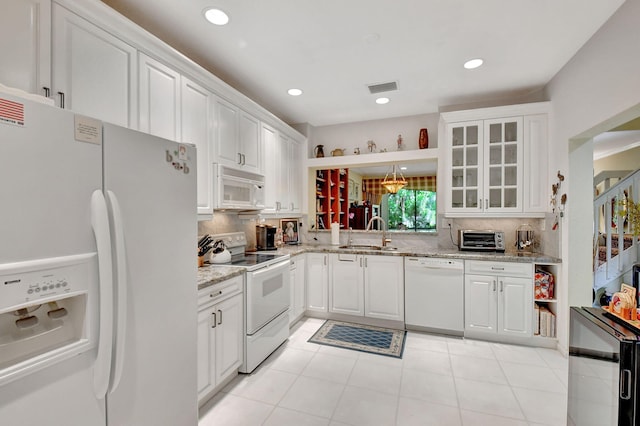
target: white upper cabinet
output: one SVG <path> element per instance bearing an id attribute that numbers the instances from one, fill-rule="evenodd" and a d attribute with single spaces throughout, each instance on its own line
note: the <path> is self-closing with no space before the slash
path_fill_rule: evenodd
<path id="1" fill-rule="evenodd" d="M 266 124 L 261 123 L 262 141 L 265 182 L 265 206 L 264 213 L 301 213 L 302 163 L 302 145 Z"/>
<path id="2" fill-rule="evenodd" d="M 198 215 L 201 217 L 213 214 L 213 194 L 212 190 L 213 180 L 213 152 L 212 131 L 214 94 L 186 77 L 182 77 L 181 86 L 181 142 L 195 144 L 197 149 L 197 191 Z"/>
<path id="3" fill-rule="evenodd" d="M 440 170 L 445 175 L 446 195 L 445 213 L 450 217 L 489 216 L 495 217 L 508 216 L 539 216 L 546 212 L 548 160 L 547 135 L 547 116 L 548 102 L 534 104 L 463 111 L 442 114 L 443 130 L 447 155 L 446 164 Z"/>
<path id="4" fill-rule="evenodd" d="M 260 133 L 261 129 L 260 123 L 256 118 L 240 109 L 234 105 L 220 98 L 215 99 L 215 128 L 217 152 L 215 162 L 234 168 L 243 170 L 262 175 L 262 154 Z"/>
<path id="5" fill-rule="evenodd" d="M 291 207 L 290 209 L 292 213 L 302 213 L 303 195 L 302 197 L 303 179 L 303 164 L 304 146 L 302 143 L 289 139 L 289 164 L 287 169 L 289 170 L 289 202 Z"/>
<path id="6" fill-rule="evenodd" d="M 524 154 L 523 167 L 524 176 L 523 183 L 523 208 L 525 212 L 534 212 L 545 213 L 549 208 L 549 177 L 548 162 L 549 154 L 548 131 L 548 114 L 534 114 L 524 116 L 523 127 L 524 134 L 523 139 L 525 140 L 523 154 Z"/>
<path id="7" fill-rule="evenodd" d="M 181 123 L 180 104 L 180 74 L 176 71 L 162 63 L 140 53 L 139 58 L 140 82 L 139 96 L 140 100 L 139 113 L 139 123 L 141 131 L 175 141 L 179 141 L 181 137 L 180 127 Z"/>
<path id="8" fill-rule="evenodd" d="M 280 148 L 277 131 L 266 124 L 261 123 L 262 142 L 264 151 L 264 169 L 265 173 L 264 208 L 263 212 L 270 213 L 274 213 L 278 211 L 279 196 L 281 191 L 280 184 L 280 177 L 281 171 L 280 162 L 281 158 L 280 153 Z"/>
<path id="9" fill-rule="evenodd" d="M 2 66 L 0 66 L 0 83 L 7 86 L 42 95 L 46 95 L 45 88 L 51 89 L 50 72 L 50 39 L 51 17 L 51 2 L 47 0 L 17 0 L 13 1 L 3 1 L 0 16 L 0 56 L 2 60 Z"/>
<path id="10" fill-rule="evenodd" d="M 52 58 L 53 96 L 59 106 L 86 115 L 126 127 L 137 128 L 136 114 L 137 78 L 136 49 L 77 15 L 54 3 L 53 8 L 53 29 Z"/>
<path id="11" fill-rule="evenodd" d="M 242 168 L 257 174 L 263 174 L 261 159 L 262 152 L 260 134 L 260 122 L 253 116 L 241 110 L 239 118 L 239 151 L 242 156 Z"/>

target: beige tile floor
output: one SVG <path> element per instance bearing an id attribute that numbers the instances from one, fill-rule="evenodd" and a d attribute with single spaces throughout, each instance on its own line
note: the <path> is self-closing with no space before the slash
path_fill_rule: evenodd
<path id="1" fill-rule="evenodd" d="M 294 326 L 289 340 L 275 352 L 251 375 L 240 375 L 200 409 L 200 426 L 305 425 L 382 425 L 495 426 L 566 425 L 567 373 L 568 360 L 555 350 L 525 347 L 438 336 L 414 332 L 408 332 L 403 359 L 398 359 L 308 343 L 308 338 L 323 324 L 323 320 L 305 318 Z"/>

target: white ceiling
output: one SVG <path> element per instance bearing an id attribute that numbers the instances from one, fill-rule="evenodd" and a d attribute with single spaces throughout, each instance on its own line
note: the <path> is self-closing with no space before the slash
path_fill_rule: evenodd
<path id="1" fill-rule="evenodd" d="M 443 107 L 527 96 L 540 90 L 615 11 L 624 0 L 290 0 L 102 0 L 211 71 L 216 75 L 290 124 L 309 123 L 316 126 L 437 112 Z M 386 94 L 392 101 L 386 105 L 376 105 L 366 85 L 397 80 L 400 90 Z M 223 27 L 212 26 L 203 19 L 203 10 L 212 5 L 229 13 L 230 23 Z M 482 57 L 486 64 L 477 70 L 466 70 L 461 66 L 467 59 Z M 292 86 L 304 90 L 303 96 L 291 97 L 285 92 Z"/>

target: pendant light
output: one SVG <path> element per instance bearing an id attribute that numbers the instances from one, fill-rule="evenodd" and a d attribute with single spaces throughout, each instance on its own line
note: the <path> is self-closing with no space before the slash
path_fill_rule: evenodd
<path id="1" fill-rule="evenodd" d="M 389 173 L 387 172 L 384 179 L 381 184 L 381 185 L 387 189 L 390 194 L 395 194 L 408 183 L 400 171 L 400 178 L 397 177 L 396 169 L 396 165 L 392 165 L 392 179 L 389 178 Z"/>

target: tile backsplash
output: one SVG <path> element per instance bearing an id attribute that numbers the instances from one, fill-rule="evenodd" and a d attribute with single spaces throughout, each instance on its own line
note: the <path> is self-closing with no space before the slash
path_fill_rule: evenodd
<path id="1" fill-rule="evenodd" d="M 389 236 L 392 241 L 391 245 L 398 247 L 408 247 L 419 246 L 435 250 L 439 249 L 448 250 L 456 249 L 457 239 L 457 233 L 459 229 L 489 229 L 503 231 L 505 235 L 505 243 L 508 251 L 515 251 L 516 233 L 517 228 L 524 224 L 529 224 L 534 231 L 536 241 L 535 251 L 552 257 L 561 257 L 559 246 L 560 229 L 552 230 L 554 215 L 548 214 L 543 218 L 489 218 L 485 219 L 475 218 L 465 218 L 447 219 L 442 214 L 438 216 L 438 233 L 390 232 Z M 213 220 L 198 222 L 198 235 L 244 231 L 247 237 L 247 249 L 254 249 L 256 244 L 255 226 L 261 223 L 279 226 L 281 219 L 262 219 L 258 217 L 240 216 L 235 212 L 215 212 Z M 321 231 L 309 230 L 308 220 L 305 216 L 298 219 L 301 243 L 310 244 L 330 244 L 330 231 Z M 380 232 L 353 231 L 352 236 L 354 243 L 361 244 L 380 244 Z M 348 232 L 343 230 L 340 234 L 340 244 L 347 244 Z M 451 222 L 451 229 L 447 226 Z"/>

